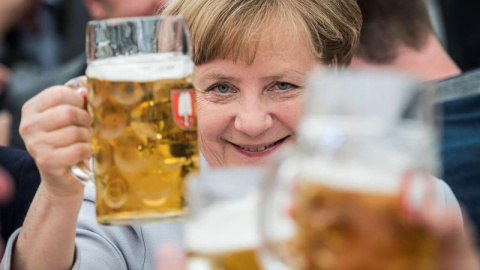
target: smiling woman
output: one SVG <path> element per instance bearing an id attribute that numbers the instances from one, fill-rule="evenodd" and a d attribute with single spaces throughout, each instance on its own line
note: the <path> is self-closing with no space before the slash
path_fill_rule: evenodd
<path id="1" fill-rule="evenodd" d="M 341 1 L 332 0 L 324 1 L 298 0 L 248 0 L 242 1 L 220 0 L 202 0 L 194 1 L 180 0 L 173 2 L 164 10 L 163 15 L 180 15 L 184 16 L 190 29 L 193 47 L 193 59 L 196 65 L 195 86 L 197 91 L 198 123 L 200 138 L 200 149 L 211 167 L 227 166 L 262 165 L 278 148 L 296 139 L 294 130 L 301 115 L 303 84 L 306 75 L 315 65 L 342 66 L 348 65 L 357 46 L 361 21 L 361 15 L 355 0 Z"/>

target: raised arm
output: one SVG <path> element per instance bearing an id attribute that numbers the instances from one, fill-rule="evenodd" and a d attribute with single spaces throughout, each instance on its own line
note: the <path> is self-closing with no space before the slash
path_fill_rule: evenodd
<path id="1" fill-rule="evenodd" d="M 20 132 L 30 153 L 36 161 L 42 180 L 25 220 L 24 225 L 14 245 L 12 260 L 12 269 L 70 269 L 74 261 L 76 224 L 83 198 L 84 187 L 69 174 L 69 167 L 89 157 L 91 153 L 89 142 L 90 134 L 89 129 L 90 119 L 88 114 L 84 109 L 84 96 L 66 87 L 57 86 L 45 90 L 27 102 L 24 106 L 22 112 L 22 121 L 20 127 Z"/>

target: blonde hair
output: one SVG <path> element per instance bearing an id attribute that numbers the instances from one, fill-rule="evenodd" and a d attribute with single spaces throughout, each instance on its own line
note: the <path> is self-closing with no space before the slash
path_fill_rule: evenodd
<path id="1" fill-rule="evenodd" d="M 161 14 L 170 16 L 177 15 L 183 16 L 190 31 L 193 51 L 193 61 L 197 66 L 218 58 L 224 59 L 231 58 L 235 61 L 242 60 L 249 64 L 253 62 L 260 38 L 269 28 L 274 23 L 289 27 L 285 29 L 304 36 L 307 45 L 317 60 L 327 65 L 348 65 L 356 50 L 359 40 L 359 36 L 362 23 L 361 13 L 355 0 L 171 0 Z"/>

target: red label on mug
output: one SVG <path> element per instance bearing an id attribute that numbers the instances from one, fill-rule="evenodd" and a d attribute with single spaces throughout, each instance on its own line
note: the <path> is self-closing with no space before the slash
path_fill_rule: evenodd
<path id="1" fill-rule="evenodd" d="M 175 124 L 182 130 L 189 130 L 193 128 L 195 124 L 194 89 L 177 89 L 171 91 L 172 113 Z"/>

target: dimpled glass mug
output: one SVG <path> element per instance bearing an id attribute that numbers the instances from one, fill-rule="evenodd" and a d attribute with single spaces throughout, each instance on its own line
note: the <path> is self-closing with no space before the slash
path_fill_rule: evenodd
<path id="1" fill-rule="evenodd" d="M 279 158 L 268 175 L 262 195 L 261 214 L 261 235 L 264 246 L 263 259 L 266 269 L 331 270 L 343 269 L 396 270 L 420 270 L 437 269 L 437 239 L 427 226 L 413 224 L 406 221 L 409 212 L 413 209 L 421 209 L 434 203 L 435 184 L 431 175 L 435 173 L 437 166 L 434 114 L 434 90 L 419 86 L 409 78 L 400 75 L 375 71 L 320 71 L 313 74 L 307 93 L 308 97 L 305 112 L 298 129 L 298 140 L 296 146 Z"/>
<path id="2" fill-rule="evenodd" d="M 259 270 L 263 269 L 257 256 L 260 246 L 260 239 L 258 221 L 259 195 L 265 172 L 261 169 L 254 167 L 236 167 L 230 168 L 213 169 L 207 172 L 203 172 L 188 181 L 187 190 L 189 201 L 190 211 L 184 226 L 184 235 L 188 270 Z"/>
<path id="3" fill-rule="evenodd" d="M 192 83 L 194 66 L 190 56 L 189 37 L 183 19 L 179 17 L 139 17 L 88 22 L 87 31 L 87 64 L 86 77 L 76 78 L 66 84 L 73 88 L 83 87 L 88 89 L 87 99 L 91 123 L 93 157 L 88 161 L 71 167 L 71 172 L 82 183 L 96 183 L 96 211 L 98 223 L 105 224 L 126 225 L 154 221 L 163 221 L 174 220 L 182 217 L 186 210 L 184 187 L 184 179 L 189 173 L 197 171 L 199 167 L 195 97 Z"/>

